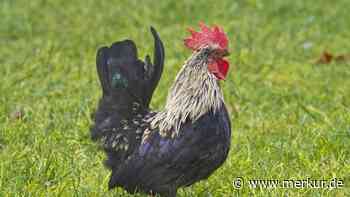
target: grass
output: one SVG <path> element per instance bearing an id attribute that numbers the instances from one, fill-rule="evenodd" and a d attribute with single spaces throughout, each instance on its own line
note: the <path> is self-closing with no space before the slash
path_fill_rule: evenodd
<path id="1" fill-rule="evenodd" d="M 208 179 L 188 188 L 179 190 L 179 196 L 311 196 L 350 196 L 350 62 L 342 62 L 320 65 L 313 63 L 325 49 L 337 54 L 350 53 L 350 9 L 349 0 L 321 1 L 288 0 L 186 1 L 147 1 L 125 0 L 101 1 L 94 0 L 78 1 L 48 0 L 1 0 L 0 5 L 0 72 L 2 77 L 0 91 L 0 196 L 128 196 L 122 189 L 107 191 L 109 172 L 103 166 L 104 154 L 89 138 L 90 114 L 93 110 L 101 93 L 95 69 L 95 55 L 97 48 L 128 37 L 136 41 L 141 56 L 152 52 L 152 38 L 148 28 L 152 24 L 159 32 L 166 46 L 166 68 L 152 102 L 152 108 L 160 109 L 164 104 L 168 89 L 180 67 L 189 54 L 182 44 L 182 39 L 187 35 L 185 27 L 196 26 L 200 20 L 210 24 L 216 23 L 224 27 L 230 37 L 231 61 L 230 75 L 223 85 L 226 102 L 231 114 L 233 126 L 232 146 L 229 157 L 225 164 Z M 337 178 L 344 181 L 344 187 L 335 189 L 281 189 L 251 189 L 248 185 L 248 179 L 307 179 L 327 179 Z M 232 181 L 237 177 L 243 177 L 246 182 L 241 190 L 233 188 Z"/>

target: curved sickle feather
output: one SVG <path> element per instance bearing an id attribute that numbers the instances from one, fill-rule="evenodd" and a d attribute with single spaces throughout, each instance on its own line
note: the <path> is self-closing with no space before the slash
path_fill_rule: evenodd
<path id="1" fill-rule="evenodd" d="M 149 67 L 150 75 L 149 81 L 150 81 L 149 87 L 147 91 L 147 94 L 145 102 L 146 106 L 148 106 L 151 99 L 154 91 L 157 86 L 160 79 L 163 71 L 165 54 L 163 44 L 156 30 L 151 26 L 150 29 L 152 34 L 154 38 L 154 55 L 153 60 L 154 64 L 153 65 L 150 63 L 149 56 L 146 56 L 145 60 L 145 64 Z"/>

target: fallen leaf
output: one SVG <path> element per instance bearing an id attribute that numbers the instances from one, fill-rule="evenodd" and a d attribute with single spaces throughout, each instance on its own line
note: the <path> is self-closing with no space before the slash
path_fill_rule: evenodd
<path id="1" fill-rule="evenodd" d="M 10 118 L 13 120 L 18 120 L 23 118 L 24 116 L 24 110 L 20 108 L 15 109 L 10 115 Z"/>
<path id="2" fill-rule="evenodd" d="M 347 54 L 335 55 L 327 51 L 324 51 L 321 55 L 317 61 L 315 61 L 315 64 L 329 64 L 333 62 L 334 61 L 338 63 L 349 62 L 350 62 L 350 54 Z"/>
<path id="3" fill-rule="evenodd" d="M 350 62 L 350 54 L 344 54 L 337 56 L 334 58 L 336 62 L 340 63 L 343 62 Z"/>
<path id="4" fill-rule="evenodd" d="M 314 63 L 317 64 L 327 64 L 331 63 L 332 59 L 333 61 L 334 56 L 330 53 L 326 51 L 324 51 L 321 55 L 319 59 Z"/>

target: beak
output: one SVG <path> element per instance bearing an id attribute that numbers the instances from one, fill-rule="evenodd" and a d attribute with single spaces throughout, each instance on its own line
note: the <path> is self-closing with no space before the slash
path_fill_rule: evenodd
<path id="1" fill-rule="evenodd" d="M 221 56 L 225 57 L 230 55 L 230 52 L 228 50 L 224 50 L 223 55 Z"/>

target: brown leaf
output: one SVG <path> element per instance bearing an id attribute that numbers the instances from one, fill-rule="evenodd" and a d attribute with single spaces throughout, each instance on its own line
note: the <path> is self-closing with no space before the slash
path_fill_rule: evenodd
<path id="1" fill-rule="evenodd" d="M 330 53 L 326 51 L 324 51 L 321 55 L 319 59 L 314 63 L 317 64 L 327 64 L 331 63 L 331 62 L 334 58 L 334 56 Z"/>
<path id="2" fill-rule="evenodd" d="M 315 61 L 315 64 L 329 64 L 333 62 L 331 61 L 334 61 L 338 63 L 350 62 L 350 53 L 348 54 L 335 55 L 327 51 L 324 51 L 321 55 L 317 61 Z"/>
<path id="3" fill-rule="evenodd" d="M 10 118 L 13 120 L 19 120 L 23 118 L 24 116 L 24 110 L 22 108 L 18 108 L 16 109 L 10 114 Z"/>
<path id="4" fill-rule="evenodd" d="M 334 58 L 337 63 L 348 62 L 350 62 L 350 54 L 343 54 L 338 56 L 337 56 Z"/>

